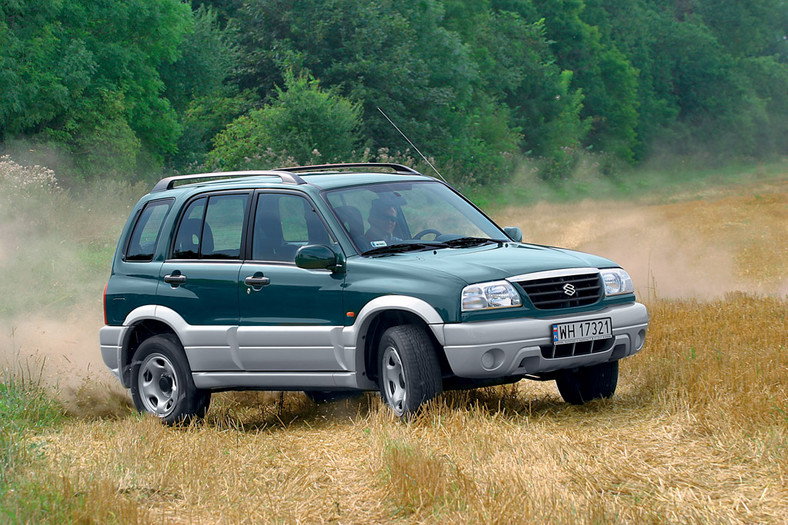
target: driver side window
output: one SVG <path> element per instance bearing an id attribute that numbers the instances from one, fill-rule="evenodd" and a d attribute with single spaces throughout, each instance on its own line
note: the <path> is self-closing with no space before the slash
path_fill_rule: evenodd
<path id="1" fill-rule="evenodd" d="M 335 243 L 316 211 L 307 199 L 299 195 L 280 193 L 262 193 L 258 197 L 255 213 L 252 246 L 252 260 L 293 263 L 298 248 L 310 244 L 319 244 L 333 246 Z"/>

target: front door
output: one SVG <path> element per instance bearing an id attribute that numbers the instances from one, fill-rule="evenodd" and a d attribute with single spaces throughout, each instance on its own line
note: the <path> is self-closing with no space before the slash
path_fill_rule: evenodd
<path id="1" fill-rule="evenodd" d="M 250 258 L 242 265 L 238 281 L 240 309 L 240 324 L 238 332 L 239 351 L 244 368 L 251 371 L 337 371 L 346 369 L 340 351 L 340 333 L 345 323 L 342 296 L 344 273 L 333 273 L 327 270 L 307 270 L 295 266 L 295 254 L 299 247 L 310 244 L 324 244 L 337 251 L 341 250 L 311 203 L 305 196 L 296 193 L 262 191 L 257 194 L 253 215 L 253 224 L 249 231 L 251 239 Z"/>

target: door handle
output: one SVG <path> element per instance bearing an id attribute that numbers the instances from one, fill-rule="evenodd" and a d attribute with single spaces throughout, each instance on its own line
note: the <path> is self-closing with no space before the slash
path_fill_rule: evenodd
<path id="1" fill-rule="evenodd" d="M 262 274 L 262 272 L 257 272 L 252 276 L 248 276 L 244 279 L 244 283 L 256 291 L 259 291 L 262 287 L 270 284 L 270 279 Z"/>
<path id="2" fill-rule="evenodd" d="M 177 270 L 176 270 L 171 273 L 173 274 L 166 275 L 163 279 L 165 283 L 171 284 L 173 288 L 177 288 L 179 285 L 183 284 L 187 281 L 187 277 Z"/>

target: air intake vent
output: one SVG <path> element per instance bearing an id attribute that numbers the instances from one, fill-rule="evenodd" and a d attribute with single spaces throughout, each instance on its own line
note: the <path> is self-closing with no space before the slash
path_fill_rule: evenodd
<path id="1" fill-rule="evenodd" d="M 542 356 L 546 359 L 573 357 L 598 353 L 610 350 L 614 341 L 613 337 L 608 339 L 589 341 L 556 345 L 554 346 L 550 345 L 540 346 Z"/>
<path id="2" fill-rule="evenodd" d="M 602 295 L 602 282 L 599 273 L 590 274 L 570 275 L 531 280 L 520 280 L 516 281 L 524 290 L 535 307 L 542 310 L 551 310 L 572 308 L 591 305 L 599 301 Z"/>

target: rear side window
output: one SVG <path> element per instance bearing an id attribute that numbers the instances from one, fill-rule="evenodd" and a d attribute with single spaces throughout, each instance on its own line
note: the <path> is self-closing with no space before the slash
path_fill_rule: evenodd
<path id="1" fill-rule="evenodd" d="M 163 224 L 172 203 L 172 199 L 164 200 L 152 201 L 146 204 L 139 216 L 132 232 L 125 255 L 125 260 L 130 261 L 152 261 L 157 243 L 160 235 Z"/>
<path id="2" fill-rule="evenodd" d="M 240 259 L 243 228 L 249 194 L 228 194 L 201 198 L 194 201 L 188 206 L 182 218 L 175 240 L 172 258 L 181 259 Z"/>

